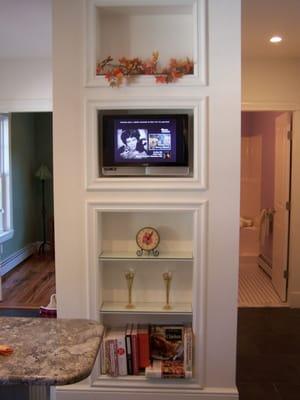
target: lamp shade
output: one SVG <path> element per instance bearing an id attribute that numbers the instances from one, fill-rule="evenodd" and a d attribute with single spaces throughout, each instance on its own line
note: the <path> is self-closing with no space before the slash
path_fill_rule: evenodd
<path id="1" fill-rule="evenodd" d="M 52 179 L 52 175 L 50 171 L 46 165 L 42 164 L 38 169 L 35 174 L 35 177 L 41 180 L 48 180 Z"/>

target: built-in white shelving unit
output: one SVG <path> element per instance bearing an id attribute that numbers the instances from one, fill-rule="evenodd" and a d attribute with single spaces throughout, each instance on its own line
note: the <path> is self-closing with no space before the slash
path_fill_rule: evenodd
<path id="1" fill-rule="evenodd" d="M 111 377 L 101 373 L 100 354 L 90 377 L 76 384 L 56 388 L 57 400 L 99 400 L 148 400 L 154 398 L 162 400 L 234 400 L 239 397 L 235 385 L 237 268 L 238 236 L 239 155 L 240 71 L 240 1 L 230 0 L 78 0 L 53 2 L 54 47 L 54 100 L 56 112 L 54 140 L 56 181 L 57 290 L 60 316 L 96 319 L 106 327 L 124 327 L 129 323 L 140 324 L 191 325 L 194 334 L 192 379 L 149 379 L 142 375 Z M 148 132 L 141 115 L 153 117 L 172 114 L 183 115 L 188 124 L 183 124 L 183 141 L 178 140 L 178 148 L 189 139 L 183 155 L 167 166 L 165 162 L 173 154 L 161 153 L 165 161 L 156 165 L 138 154 L 136 160 L 141 160 L 138 172 L 130 170 L 132 164 L 120 160 L 123 144 L 121 124 L 125 114 L 129 124 L 140 123 L 138 139 L 147 155 L 152 156 L 154 132 Z M 171 84 L 158 84 L 151 75 L 138 76 L 118 88 L 110 87 L 104 76 L 96 75 L 96 64 L 107 56 L 148 58 L 154 50 L 159 51 L 162 66 L 172 57 L 180 58 L 189 57 L 194 61 L 194 72 Z M 154 227 L 160 234 L 159 256 L 137 256 L 136 234 L 143 227 Z M 128 289 L 125 274 L 130 268 L 135 271 L 132 293 L 133 308 L 128 308 Z M 170 295 L 171 309 L 165 309 L 166 291 L 163 272 L 172 272 Z M 115 118 L 113 130 L 107 122 L 108 116 L 122 116 L 121 122 Z M 179 172 L 164 173 L 169 166 L 183 169 Z M 152 171 L 156 167 L 168 167 L 161 171 Z M 137 122 L 131 120 L 130 115 L 137 117 Z M 107 154 L 115 156 L 112 163 Z"/>
<path id="2" fill-rule="evenodd" d="M 190 394 L 203 388 L 205 295 L 206 241 L 206 201 L 192 202 L 185 200 L 167 203 L 163 201 L 165 191 L 203 190 L 207 189 L 207 94 L 190 94 L 195 87 L 204 88 L 207 83 L 206 20 L 205 0 L 88 0 L 86 13 L 85 114 L 85 132 L 86 190 L 99 193 L 99 199 L 87 203 L 88 258 L 89 314 L 107 327 L 124 326 L 129 322 L 145 324 L 192 324 L 194 335 L 194 362 L 192 379 L 164 381 L 160 380 L 151 381 L 139 376 L 116 378 L 100 375 L 100 361 L 92 376 L 92 384 L 100 390 L 122 389 L 131 390 L 142 390 L 149 395 L 153 389 L 160 391 L 181 389 Z M 189 121 L 189 174 L 185 176 L 106 176 L 101 173 L 100 141 L 102 116 L 108 113 L 130 115 L 187 114 Z M 153 76 L 138 76 L 131 80 L 130 85 L 116 89 L 109 88 L 104 76 L 96 76 L 96 63 L 110 55 L 117 60 L 121 56 L 149 58 L 153 51 L 159 51 L 161 64 L 166 65 L 171 58 L 181 59 L 187 57 L 194 61 L 194 73 L 185 76 L 177 82 L 163 87 L 156 84 Z M 159 256 L 137 255 L 136 233 L 144 226 L 153 226 L 160 234 Z M 116 195 L 115 202 L 107 203 L 101 200 L 100 193 L 111 191 L 132 193 L 157 192 L 158 200 L 153 204 L 144 199 L 122 202 L 122 196 Z M 133 308 L 127 308 L 128 292 L 125 274 L 130 267 L 135 273 L 132 294 Z M 166 291 L 162 274 L 167 271 L 172 273 L 170 297 L 171 309 L 165 309 Z M 142 86 L 147 86 L 150 94 L 139 91 Z M 161 96 L 160 90 L 169 93 Z M 176 86 L 176 94 L 171 93 Z"/>
<path id="3" fill-rule="evenodd" d="M 206 202 L 193 204 L 185 203 L 159 203 L 155 204 L 143 203 L 109 204 L 93 202 L 88 204 L 89 260 L 90 311 L 92 318 L 96 318 L 106 326 L 119 326 L 128 322 L 160 324 L 183 324 L 192 323 L 195 337 L 194 360 L 195 358 L 194 374 L 191 385 L 201 389 L 203 356 L 204 336 L 203 332 L 205 256 Z M 157 257 L 148 255 L 137 256 L 136 234 L 142 226 L 153 226 L 160 233 L 159 253 Z M 124 273 L 130 268 L 135 270 L 132 297 L 134 308 L 127 308 L 128 298 L 128 290 Z M 172 274 L 170 298 L 171 309 L 165 310 L 166 293 L 162 273 L 169 270 Z M 99 365 L 93 384 L 100 387 L 114 381 L 113 377 L 101 377 Z M 125 381 L 133 387 L 137 384 L 136 376 L 129 376 L 125 379 L 116 380 L 120 386 Z M 164 386 L 164 381 L 155 381 L 155 386 Z M 151 386 L 151 380 L 143 380 L 146 387 Z M 175 382 L 169 382 L 172 388 L 179 384 Z M 187 380 L 183 380 L 180 384 L 187 385 Z"/>

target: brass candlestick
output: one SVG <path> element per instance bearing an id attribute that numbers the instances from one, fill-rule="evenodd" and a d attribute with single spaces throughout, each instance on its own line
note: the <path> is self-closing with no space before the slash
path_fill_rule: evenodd
<path id="1" fill-rule="evenodd" d="M 126 306 L 126 308 L 130 308 L 130 309 L 135 307 L 132 302 L 132 289 L 135 273 L 134 269 L 130 268 L 129 270 L 125 271 L 125 277 L 127 282 L 128 292 L 128 303 Z"/>
<path id="2" fill-rule="evenodd" d="M 170 289 L 172 277 L 172 273 L 169 271 L 163 273 L 163 279 L 165 284 L 166 292 L 166 303 L 163 308 L 167 310 L 172 308 L 169 301 Z"/>

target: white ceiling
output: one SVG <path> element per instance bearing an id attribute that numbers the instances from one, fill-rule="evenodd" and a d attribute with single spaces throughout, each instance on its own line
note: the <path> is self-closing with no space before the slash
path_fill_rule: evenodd
<path id="1" fill-rule="evenodd" d="M 285 57 L 296 58 L 300 57 L 300 0 L 242 0 L 242 51 L 244 57 Z M 269 38 L 275 34 L 283 37 L 283 41 L 278 44 L 273 44 L 269 43 Z"/>
<path id="2" fill-rule="evenodd" d="M 242 49 L 244 57 L 300 57 L 300 0 L 242 0 Z M 18 58 L 51 57 L 52 45 L 52 0 L 0 0 L 0 58 Z M 281 34 L 284 41 L 276 45 L 271 45 L 268 40 L 272 34 Z"/>
<path id="3" fill-rule="evenodd" d="M 0 58 L 14 58 L 51 57 L 52 47 L 52 0 L 0 0 Z"/>

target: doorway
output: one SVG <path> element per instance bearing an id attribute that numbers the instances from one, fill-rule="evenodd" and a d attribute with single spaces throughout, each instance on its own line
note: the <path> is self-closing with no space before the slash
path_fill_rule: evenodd
<path id="1" fill-rule="evenodd" d="M 0 270 L 2 277 L 2 302 L 0 302 L 0 308 L 32 308 L 37 309 L 48 304 L 50 297 L 55 291 L 54 240 L 53 195 L 53 181 L 52 128 L 52 112 L 14 112 L 9 114 L 10 148 L 10 171 L 11 202 L 13 226 L 13 237 L 1 244 Z"/>
<path id="2" fill-rule="evenodd" d="M 267 307 L 286 306 L 287 293 L 289 222 L 291 149 L 290 133 L 292 122 L 292 112 L 252 111 L 242 113 L 241 162 L 241 194 L 240 217 L 240 260 L 239 283 L 239 307 Z"/>

